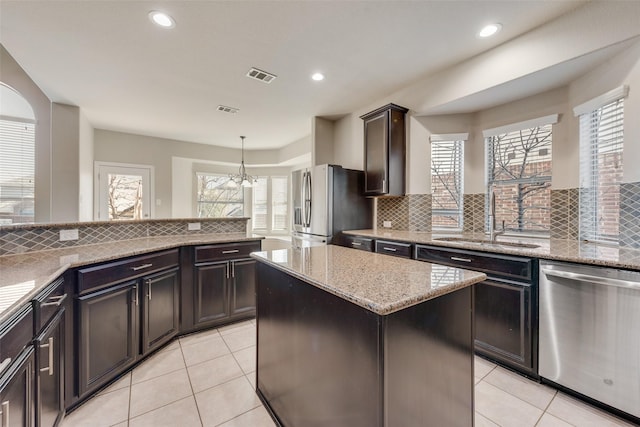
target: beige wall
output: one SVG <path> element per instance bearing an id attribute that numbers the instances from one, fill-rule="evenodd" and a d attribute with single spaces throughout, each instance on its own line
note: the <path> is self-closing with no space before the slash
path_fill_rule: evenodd
<path id="1" fill-rule="evenodd" d="M 93 178 L 93 165 L 94 151 L 93 146 L 94 130 L 84 114 L 80 111 L 79 123 L 80 127 L 79 134 L 79 168 L 78 172 L 79 176 L 78 199 L 78 219 L 81 221 L 93 221 L 93 193 L 94 189 Z"/>
<path id="2" fill-rule="evenodd" d="M 58 222 L 79 221 L 79 163 L 80 115 L 78 107 L 61 104 L 52 103 L 52 117 L 51 140 L 53 149 L 51 155 L 51 221 Z"/>

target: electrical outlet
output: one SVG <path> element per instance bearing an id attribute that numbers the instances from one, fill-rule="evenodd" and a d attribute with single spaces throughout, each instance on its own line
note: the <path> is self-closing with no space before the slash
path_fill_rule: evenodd
<path id="1" fill-rule="evenodd" d="M 79 238 L 78 229 L 65 229 L 59 231 L 59 241 L 67 241 L 78 240 Z"/>
<path id="2" fill-rule="evenodd" d="M 201 224 L 200 222 L 196 222 L 194 223 L 188 223 L 188 231 L 194 231 L 201 230 Z"/>
<path id="3" fill-rule="evenodd" d="M 383 221 L 383 227 L 387 228 L 391 228 L 392 226 L 392 222 L 390 221 Z"/>

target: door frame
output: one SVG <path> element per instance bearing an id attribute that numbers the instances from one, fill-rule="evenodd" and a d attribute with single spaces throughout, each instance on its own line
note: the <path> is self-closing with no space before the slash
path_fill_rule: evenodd
<path id="1" fill-rule="evenodd" d="M 101 219 L 100 212 L 101 199 L 104 195 L 101 192 L 101 183 L 100 179 L 101 173 L 108 173 L 108 168 L 130 170 L 132 174 L 142 174 L 144 179 L 144 174 L 148 174 L 148 195 L 149 199 L 148 204 L 149 207 L 148 216 L 142 219 L 150 219 L 155 217 L 155 191 L 154 186 L 155 180 L 154 165 L 135 164 L 112 162 L 94 161 L 94 205 L 93 216 L 95 221 L 108 221 L 108 215 Z"/>

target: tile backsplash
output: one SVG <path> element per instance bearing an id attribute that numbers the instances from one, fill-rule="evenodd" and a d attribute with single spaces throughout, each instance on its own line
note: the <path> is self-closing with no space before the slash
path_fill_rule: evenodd
<path id="1" fill-rule="evenodd" d="M 386 220 L 392 223 L 390 229 L 399 230 L 420 231 L 427 232 L 431 231 L 431 194 L 411 194 L 406 196 L 394 197 L 379 197 L 377 200 L 377 228 L 382 229 Z"/>
<path id="2" fill-rule="evenodd" d="M 55 224 L 35 224 L 16 226 L 0 227 L 0 256 L 40 250 L 54 249 L 80 245 L 85 245 L 147 237 L 187 234 L 234 233 L 246 232 L 248 218 L 225 218 L 205 219 L 198 219 L 154 220 Z M 60 230 L 78 229 L 78 240 L 60 241 Z M 200 230 L 188 231 L 188 223 L 200 222 Z"/>
<path id="3" fill-rule="evenodd" d="M 619 227 L 620 245 L 622 246 L 640 249 L 640 181 L 633 183 L 623 183 L 620 187 L 620 222 Z"/>

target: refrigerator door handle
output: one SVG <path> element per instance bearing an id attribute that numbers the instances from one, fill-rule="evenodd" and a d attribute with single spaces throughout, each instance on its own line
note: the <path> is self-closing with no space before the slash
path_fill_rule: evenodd
<path id="1" fill-rule="evenodd" d="M 306 171 L 304 182 L 304 196 L 305 214 L 304 212 L 305 218 L 305 227 L 310 227 L 311 220 L 312 198 L 312 190 L 311 173 Z"/>

